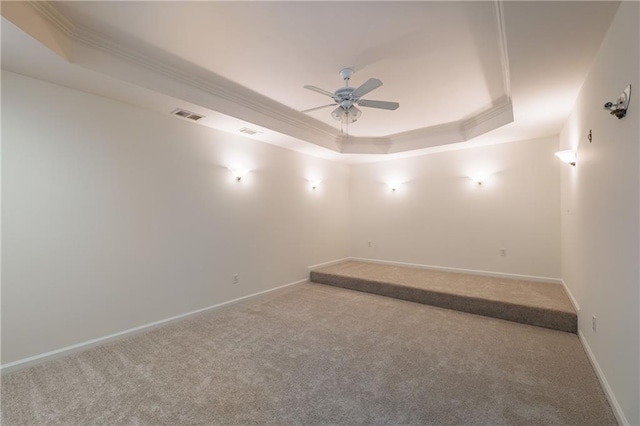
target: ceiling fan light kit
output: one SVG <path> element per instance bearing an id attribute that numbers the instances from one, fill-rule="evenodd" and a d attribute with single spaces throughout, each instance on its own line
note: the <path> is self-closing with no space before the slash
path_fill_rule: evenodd
<path id="1" fill-rule="evenodd" d="M 341 106 L 339 106 L 331 113 L 332 117 L 336 120 L 341 121 L 345 121 L 351 123 L 356 122 L 361 115 L 361 110 L 354 106 L 350 107 L 351 108 L 346 109 Z"/>
<path id="2" fill-rule="evenodd" d="M 301 112 L 306 113 L 333 106 L 338 106 L 331 112 L 331 116 L 342 123 L 352 123 L 356 121 L 360 118 L 362 111 L 355 106 L 390 110 L 394 110 L 399 107 L 399 103 L 395 102 L 381 101 L 362 99 L 363 96 L 379 87 L 383 84 L 379 79 L 371 78 L 357 88 L 349 86 L 349 82 L 354 72 L 352 68 L 343 68 L 339 73 L 341 77 L 345 82 L 345 86 L 338 89 L 333 93 L 317 87 L 308 85 L 304 86 L 305 88 L 332 98 L 334 102 L 326 105 L 308 109 Z"/>

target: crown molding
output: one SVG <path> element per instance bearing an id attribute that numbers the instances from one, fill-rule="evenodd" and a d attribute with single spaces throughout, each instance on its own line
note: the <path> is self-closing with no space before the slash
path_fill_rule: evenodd
<path id="1" fill-rule="evenodd" d="M 64 34 L 70 37 L 73 35 L 75 27 L 73 23 L 68 19 L 53 6 L 51 2 L 47 1 L 28 1 L 27 3 L 37 11 L 41 16 L 47 20 Z"/>
<path id="2" fill-rule="evenodd" d="M 117 43 L 86 28 L 78 26 L 72 36 L 73 40 L 84 44 L 96 50 L 103 52 L 139 66 L 153 72 L 196 88 L 216 97 L 226 100 L 267 116 L 273 119 L 335 141 L 339 136 L 336 129 L 312 119 L 305 120 L 306 116 L 296 111 L 248 89 L 221 76 L 208 72 L 206 77 L 201 77 L 197 71 L 187 71 L 188 65 L 184 64 L 180 67 L 171 65 Z"/>
<path id="3" fill-rule="evenodd" d="M 70 35 L 73 31 L 73 24 L 61 14 L 48 2 L 20 1 L 4 1 L 0 10 L 3 18 L 5 18 L 25 33 L 29 35 L 57 55 L 68 61 L 70 57 L 71 43 Z"/>
<path id="4" fill-rule="evenodd" d="M 396 153 L 414 150 L 435 147 L 433 146 L 445 145 L 465 141 L 459 122 L 451 122 L 438 125 L 396 134 L 391 137 L 393 144 L 389 153 Z"/>
<path id="5" fill-rule="evenodd" d="M 33 10 L 67 37 L 71 44 L 79 44 L 96 52 L 108 55 L 126 63 L 207 94 L 223 101 L 222 106 L 210 107 L 223 113 L 273 130 L 340 153 L 377 154 L 397 153 L 463 142 L 514 121 L 511 100 L 510 74 L 502 0 L 494 0 L 497 30 L 497 38 L 505 94 L 482 112 L 458 121 L 380 137 L 359 137 L 347 136 L 332 127 L 218 75 L 173 57 L 163 60 L 123 45 L 110 38 L 71 21 L 56 9 L 51 1 L 28 1 Z M 82 61 L 72 57 L 72 62 L 83 66 Z M 109 61 L 104 58 L 97 62 L 103 65 Z M 97 65 L 92 65 L 92 70 L 101 72 Z M 198 104 L 192 98 L 183 100 Z M 256 117 L 263 117 L 260 122 L 255 122 Z M 150 90 L 162 91 L 156 86 Z M 76 53 L 83 49 L 73 49 Z M 117 78 L 125 78 L 122 73 Z"/>
<path id="6" fill-rule="evenodd" d="M 508 98 L 504 97 L 498 101 L 496 105 L 484 111 L 474 115 L 460 123 L 461 130 L 464 136 L 464 140 L 468 140 L 478 136 L 496 128 L 509 123 L 513 121 L 513 110 L 512 103 Z"/>
<path id="7" fill-rule="evenodd" d="M 496 16 L 498 34 L 498 43 L 502 72 L 504 91 L 507 98 L 511 99 L 511 84 L 508 52 L 507 45 L 506 28 L 504 15 L 503 0 L 494 0 L 494 8 Z"/>

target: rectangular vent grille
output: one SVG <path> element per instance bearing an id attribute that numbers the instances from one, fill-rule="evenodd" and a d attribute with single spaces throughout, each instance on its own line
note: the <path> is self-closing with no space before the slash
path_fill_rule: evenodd
<path id="1" fill-rule="evenodd" d="M 179 108 L 172 111 L 172 114 L 185 118 L 195 121 L 197 121 L 205 117 L 205 116 L 185 110 Z"/>
<path id="2" fill-rule="evenodd" d="M 262 133 L 246 127 L 242 127 L 244 128 L 239 129 L 239 132 L 244 133 L 250 135 L 254 135 Z"/>

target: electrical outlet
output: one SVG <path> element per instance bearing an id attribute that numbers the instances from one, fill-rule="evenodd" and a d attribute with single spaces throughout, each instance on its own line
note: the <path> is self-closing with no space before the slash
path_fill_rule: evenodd
<path id="1" fill-rule="evenodd" d="M 597 332 L 597 319 L 595 315 L 593 315 L 592 318 L 592 330 L 595 332 Z"/>
<path id="2" fill-rule="evenodd" d="M 234 284 L 238 284 L 239 282 L 239 275 L 237 274 L 233 274 L 232 277 L 232 283 Z"/>
<path id="3" fill-rule="evenodd" d="M 500 256 L 505 257 L 507 256 L 507 250 L 505 248 L 501 248 L 500 251 Z"/>
<path id="4" fill-rule="evenodd" d="M 372 241 L 368 241 L 367 244 L 368 247 L 373 247 L 373 245 Z"/>

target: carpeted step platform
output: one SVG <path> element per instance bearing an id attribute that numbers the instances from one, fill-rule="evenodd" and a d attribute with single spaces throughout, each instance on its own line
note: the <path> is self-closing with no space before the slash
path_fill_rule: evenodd
<path id="1" fill-rule="evenodd" d="M 562 286 L 557 284 L 509 279 L 386 265 L 354 261 L 348 261 L 342 263 L 310 271 L 310 278 L 312 282 L 324 284 L 391 297 L 424 304 L 563 331 L 577 333 L 577 315 Z"/>

